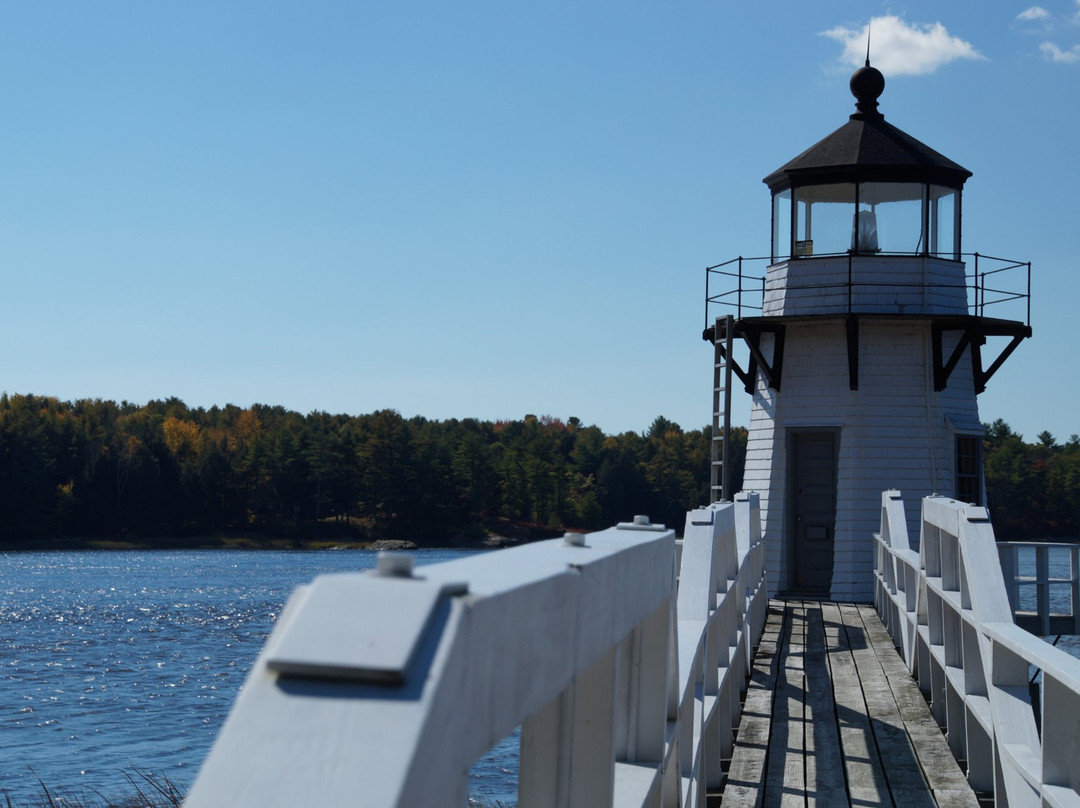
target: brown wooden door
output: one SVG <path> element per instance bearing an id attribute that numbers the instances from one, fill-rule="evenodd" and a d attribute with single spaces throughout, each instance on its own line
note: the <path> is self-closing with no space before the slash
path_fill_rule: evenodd
<path id="1" fill-rule="evenodd" d="M 790 587 L 794 589 L 827 593 L 831 582 L 833 566 L 834 535 L 836 514 L 837 437 L 835 432 L 792 432 L 792 517 L 790 535 L 792 540 Z"/>

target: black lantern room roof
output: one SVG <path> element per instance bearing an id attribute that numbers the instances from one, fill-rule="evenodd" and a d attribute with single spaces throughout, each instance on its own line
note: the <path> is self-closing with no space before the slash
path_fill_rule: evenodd
<path id="1" fill-rule="evenodd" d="M 961 189 L 971 172 L 887 122 L 878 110 L 877 100 L 884 88 L 884 76 L 867 62 L 866 66 L 858 69 L 850 80 L 851 91 L 857 100 L 857 110 L 844 125 L 763 179 L 773 193 L 792 187 L 833 183 L 866 182 L 925 182 Z"/>

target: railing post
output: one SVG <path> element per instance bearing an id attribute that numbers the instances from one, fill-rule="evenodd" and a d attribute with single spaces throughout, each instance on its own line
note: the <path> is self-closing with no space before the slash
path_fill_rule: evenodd
<path id="1" fill-rule="evenodd" d="M 1027 274 L 1026 317 L 1026 325 L 1030 328 L 1031 322 L 1031 262 L 1027 262 Z"/>
<path id="2" fill-rule="evenodd" d="M 709 267 L 706 267 L 706 293 L 704 303 L 704 312 L 705 316 L 704 320 L 707 329 L 709 320 L 710 285 L 710 279 L 711 271 Z"/>
<path id="3" fill-rule="evenodd" d="M 1010 608 L 1014 613 L 1018 610 L 1019 594 L 1019 588 L 1017 580 L 1018 568 L 1017 557 L 1020 550 L 1013 544 L 999 544 L 998 549 L 1004 582 L 1009 601 Z"/>
<path id="4" fill-rule="evenodd" d="M 614 753 L 613 721 L 616 648 L 612 648 L 537 714 L 525 721 L 522 728 L 519 800 L 522 808 L 588 808 L 613 805 Z"/>
<path id="5" fill-rule="evenodd" d="M 1036 588 L 1037 608 L 1041 636 L 1047 636 L 1051 633 L 1049 625 L 1050 621 L 1049 548 L 1044 544 L 1036 545 Z"/>
<path id="6" fill-rule="evenodd" d="M 1080 634 L 1080 545 L 1073 544 L 1070 548 L 1070 610 L 1073 634 Z"/>
<path id="7" fill-rule="evenodd" d="M 983 314 L 983 300 L 979 299 L 983 289 L 983 284 L 978 281 L 978 253 L 974 253 L 975 259 L 975 267 L 971 272 L 972 281 L 975 285 L 975 314 Z"/>
<path id="8" fill-rule="evenodd" d="M 667 667 L 673 605 L 673 601 L 655 610 L 621 645 L 617 663 L 617 677 L 615 731 L 615 760 L 658 766 L 663 759 L 667 713 L 666 688 Z"/>
<path id="9" fill-rule="evenodd" d="M 743 258 L 740 254 L 738 258 L 738 275 L 737 298 L 737 314 L 741 320 L 742 293 L 743 281 Z"/>

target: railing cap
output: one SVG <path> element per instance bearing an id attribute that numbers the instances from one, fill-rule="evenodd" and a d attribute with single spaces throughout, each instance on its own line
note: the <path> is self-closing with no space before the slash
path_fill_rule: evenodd
<path id="1" fill-rule="evenodd" d="M 586 534 L 577 532 L 571 532 L 567 531 L 564 535 L 563 545 L 573 547 L 585 547 Z"/>
<path id="2" fill-rule="evenodd" d="M 621 522 L 616 525 L 616 529 L 623 530 L 665 531 L 666 527 L 662 524 L 651 524 L 647 515 L 635 515 L 633 522 Z"/>
<path id="3" fill-rule="evenodd" d="M 690 522 L 694 525 L 708 525 L 713 524 L 715 511 L 708 508 L 694 509 L 690 513 Z"/>
<path id="4" fill-rule="evenodd" d="M 267 668 L 276 673 L 300 677 L 372 684 L 398 685 L 403 683 L 439 602 L 444 597 L 468 591 L 465 583 L 447 584 L 400 576 L 353 574 L 320 575 L 305 590 L 268 646 Z M 378 621 L 364 620 L 363 615 L 386 614 L 387 619 Z"/>
<path id="5" fill-rule="evenodd" d="M 401 577 L 408 578 L 412 576 L 415 560 L 413 556 L 406 553 L 382 550 L 378 552 L 376 565 L 375 574 L 381 577 Z"/>

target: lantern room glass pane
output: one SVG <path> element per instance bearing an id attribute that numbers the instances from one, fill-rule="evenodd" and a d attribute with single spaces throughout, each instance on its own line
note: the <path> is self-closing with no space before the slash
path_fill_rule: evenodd
<path id="1" fill-rule="evenodd" d="M 791 257 L 792 252 L 791 201 L 791 189 L 786 189 L 773 196 L 773 211 L 772 258 L 773 262 L 786 260 Z"/>
<path id="2" fill-rule="evenodd" d="M 852 236 L 852 224 L 855 211 L 855 183 L 838 183 L 833 184 L 797 187 L 794 191 L 795 207 L 795 234 L 794 255 L 799 256 L 846 254 L 850 247 Z"/>
<path id="3" fill-rule="evenodd" d="M 857 253 L 921 254 L 927 251 L 923 223 L 924 197 L 926 186 L 920 183 L 890 183 L 870 182 L 859 184 L 858 211 L 853 229 L 850 248 Z"/>
<path id="4" fill-rule="evenodd" d="M 959 191 L 954 189 L 940 186 L 930 186 L 929 194 L 930 254 L 946 259 L 960 260 L 960 236 Z"/>

